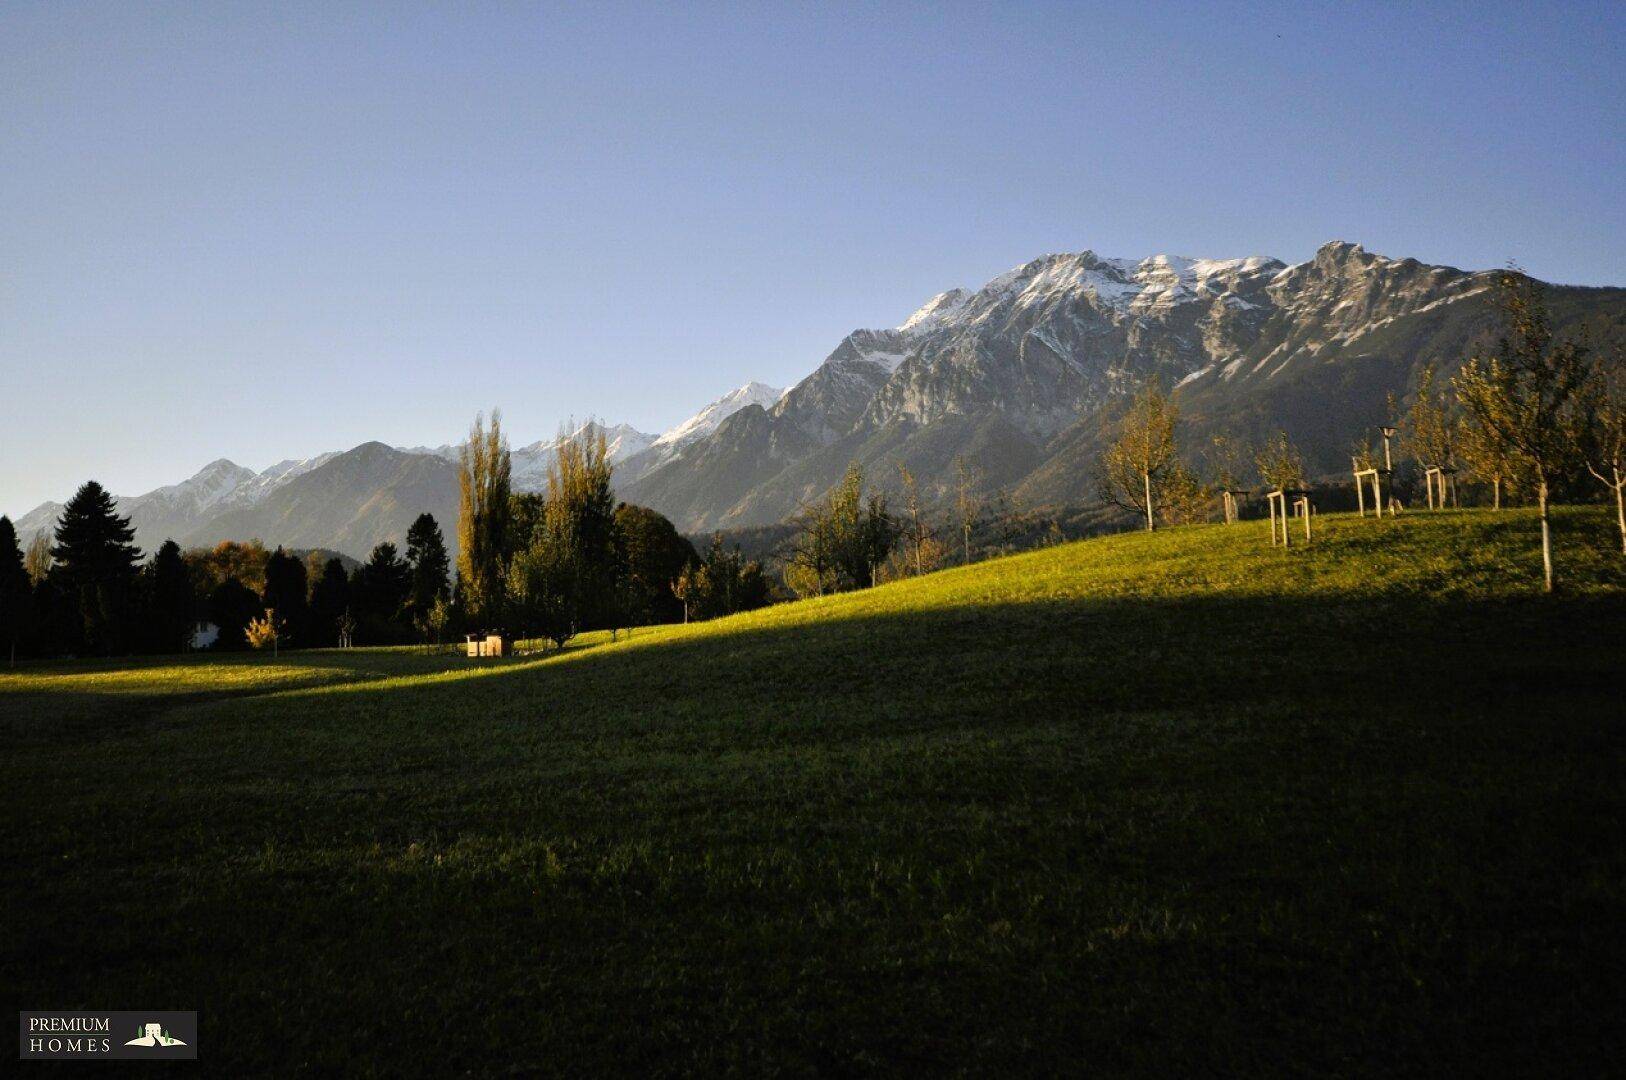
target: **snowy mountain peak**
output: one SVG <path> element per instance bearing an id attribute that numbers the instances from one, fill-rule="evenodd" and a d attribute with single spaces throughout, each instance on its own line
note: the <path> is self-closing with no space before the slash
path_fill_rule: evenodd
<path id="1" fill-rule="evenodd" d="M 766 409 L 772 406 L 782 395 L 781 390 L 753 380 L 708 405 L 693 416 L 665 432 L 653 442 L 653 446 L 675 448 L 711 434 L 731 415 L 751 405 L 759 405 Z"/>
<path id="2" fill-rule="evenodd" d="M 950 319 L 963 308 L 973 295 L 968 289 L 955 288 L 935 295 L 896 329 L 904 333 L 923 333 L 933 329 Z"/>

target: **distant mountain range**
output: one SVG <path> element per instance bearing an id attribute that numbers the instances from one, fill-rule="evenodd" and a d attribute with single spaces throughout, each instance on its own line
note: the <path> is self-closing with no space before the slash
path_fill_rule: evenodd
<path id="1" fill-rule="evenodd" d="M 458 445 L 400 448 L 371 441 L 347 451 L 332 451 L 309 459 L 282 461 L 258 473 L 223 458 L 210 463 L 189 479 L 136 496 L 117 498 L 120 513 L 130 516 L 138 544 L 149 552 L 168 538 L 188 547 L 212 545 L 226 539 L 260 538 L 268 544 L 302 548 L 324 547 L 363 559 L 375 544 L 387 540 L 401 544 L 412 521 L 422 512 L 433 513 L 455 549 Z M 656 465 L 714 431 L 734 410 L 775 399 L 781 391 L 753 382 L 722 397 L 664 435 L 645 434 L 628 425 L 603 426 L 592 420 L 565 434 L 512 450 L 512 484 L 517 491 L 542 491 L 560 441 L 597 429 L 605 433 L 610 460 L 623 470 L 631 457 Z M 17 532 L 26 542 L 40 531 L 53 531 L 63 504 L 48 501 L 16 520 Z"/>
<path id="2" fill-rule="evenodd" d="M 1176 388 L 1192 447 L 1221 429 L 1254 439 L 1284 428 L 1303 449 L 1312 472 L 1338 473 L 1347 467 L 1349 445 L 1385 418 L 1388 393 L 1404 399 L 1425 363 L 1450 369 L 1497 334 L 1493 271 L 1472 272 L 1379 256 L 1338 241 L 1293 267 L 1265 256 L 1221 261 L 1159 255 L 1135 261 L 1082 253 L 1043 256 L 975 289 L 941 292 L 895 328 L 856 330 L 788 391 L 749 382 L 657 437 L 623 424 L 605 427 L 621 497 L 663 511 L 687 532 L 775 523 L 830 487 L 853 460 L 888 480 L 897 462 L 909 465 L 929 492 L 946 493 L 962 458 L 972 466 L 985 489 L 1006 489 L 1017 503 L 1040 507 L 1087 501 L 1108 415 L 1150 377 Z M 184 482 L 119 501 L 148 549 L 170 536 L 188 545 L 257 536 L 269 544 L 333 548 L 361 558 L 380 539 L 400 540 L 418 512 L 433 512 L 452 539 L 457 503 L 455 446 L 395 448 L 369 442 L 351 450 L 282 463 L 257 473 L 221 459 Z M 1553 286 L 1548 297 L 1560 333 L 1587 332 L 1596 345 L 1626 341 L 1626 289 Z M 540 489 L 558 439 L 521 446 L 513 452 L 515 488 Z M 22 537 L 52 526 L 61 506 L 49 502 L 18 519 Z"/>

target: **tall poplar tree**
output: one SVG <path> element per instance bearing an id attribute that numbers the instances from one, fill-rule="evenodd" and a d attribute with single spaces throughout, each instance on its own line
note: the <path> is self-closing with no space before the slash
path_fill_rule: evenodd
<path id="1" fill-rule="evenodd" d="M 493 409 L 489 429 L 481 416 L 477 416 L 460 454 L 459 488 L 458 557 L 459 591 L 472 624 L 488 623 L 499 617 L 503 595 L 503 550 L 507 539 L 512 457 L 502 432 L 500 412 Z"/>

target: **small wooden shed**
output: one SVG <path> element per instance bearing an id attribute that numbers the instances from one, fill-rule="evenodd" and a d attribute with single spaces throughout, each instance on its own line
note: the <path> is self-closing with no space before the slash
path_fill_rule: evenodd
<path id="1" fill-rule="evenodd" d="M 480 631 L 466 634 L 467 652 L 468 657 L 501 657 L 510 655 L 512 650 L 512 640 L 504 631 Z"/>

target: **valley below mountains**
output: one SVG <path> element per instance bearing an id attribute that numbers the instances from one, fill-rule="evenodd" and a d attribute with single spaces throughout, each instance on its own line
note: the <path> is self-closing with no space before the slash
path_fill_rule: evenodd
<path id="1" fill-rule="evenodd" d="M 939 294 L 893 329 L 855 329 L 801 381 L 784 391 L 757 382 L 735 389 L 662 435 L 605 423 L 620 498 L 659 510 L 686 532 L 774 524 L 831 487 L 854 460 L 886 485 L 905 464 L 931 496 L 947 497 L 963 460 L 984 493 L 1005 492 L 1016 506 L 1035 509 L 1093 502 L 1095 466 L 1110 421 L 1129 395 L 1153 378 L 1173 388 L 1184 419 L 1183 441 L 1193 454 L 1221 430 L 1252 441 L 1285 429 L 1317 476 L 1347 471 L 1350 445 L 1386 419 L 1390 393 L 1404 404 L 1426 364 L 1447 373 L 1499 335 L 1493 271 L 1466 271 L 1377 255 L 1355 244 L 1334 241 L 1295 266 L 1265 256 L 1216 261 L 1160 255 L 1134 261 L 1089 253 L 1045 255 L 973 289 L 956 288 Z M 281 463 L 259 472 L 220 459 L 180 483 L 118 501 L 148 551 L 171 536 L 187 547 L 256 536 L 269 545 L 331 548 L 361 558 L 382 539 L 400 542 L 415 515 L 430 511 L 455 538 L 457 446 L 397 448 L 371 441 L 352 449 Z M 1552 286 L 1547 299 L 1558 334 L 1585 334 L 1598 349 L 1626 342 L 1626 289 Z M 542 440 L 513 450 L 514 488 L 539 491 L 558 440 Z M 16 520 L 23 539 L 53 527 L 60 505 L 48 502 Z"/>

